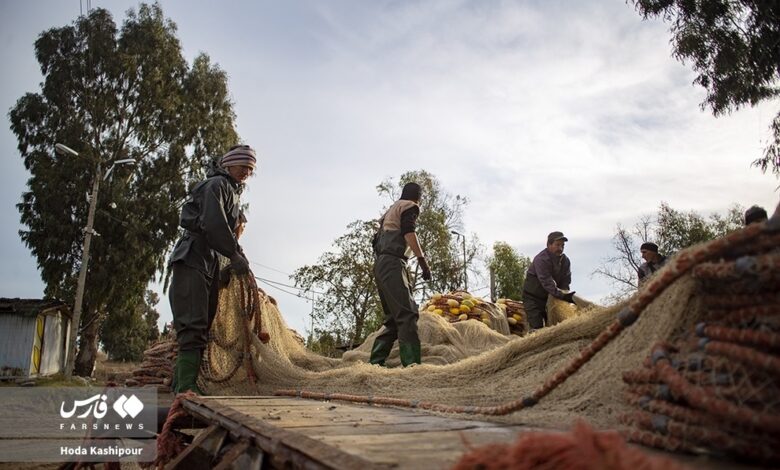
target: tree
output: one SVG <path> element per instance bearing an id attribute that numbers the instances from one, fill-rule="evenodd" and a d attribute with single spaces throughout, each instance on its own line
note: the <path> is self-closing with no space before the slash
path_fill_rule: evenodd
<path id="1" fill-rule="evenodd" d="M 694 82 L 704 87 L 708 94 L 701 107 L 710 107 L 715 116 L 730 112 L 748 104 L 753 106 L 763 101 L 775 99 L 780 93 L 780 2 L 759 0 L 717 0 L 701 1 L 679 0 L 633 0 L 643 18 L 660 17 L 671 24 L 675 57 L 682 62 L 691 61 L 693 70 L 699 74 Z M 765 171 L 769 168 L 780 177 L 780 112 L 770 126 L 772 136 L 763 156 L 752 163 Z"/>
<path id="2" fill-rule="evenodd" d="M 379 226 L 376 222 L 358 220 L 348 225 L 346 233 L 334 241 L 334 249 L 323 254 L 314 265 L 300 267 L 292 275 L 296 286 L 318 295 L 314 303 L 314 319 L 319 327 L 315 329 L 320 338 L 342 338 L 354 345 L 361 343 L 367 335 L 379 328 L 383 320 L 381 305 L 373 276 L 374 256 L 370 241 Z M 463 268 L 461 246 L 455 243 L 450 234 L 450 227 L 460 227 L 463 209 L 467 201 L 458 195 L 454 197 L 442 189 L 437 179 L 427 171 L 407 172 L 395 183 L 388 180 L 377 186 L 378 194 L 387 196 L 393 203 L 398 198 L 404 183 L 415 181 L 422 186 L 421 214 L 417 222 L 417 234 L 429 260 L 433 276 L 433 282 L 424 283 L 420 275 L 419 266 L 413 261 L 413 288 L 419 300 L 434 290 L 447 291 L 462 288 L 460 282 Z M 472 261 L 479 252 L 478 240 L 472 235 L 471 244 L 467 246 L 467 261 Z"/>
<path id="3" fill-rule="evenodd" d="M 342 344 L 341 337 L 338 332 L 334 333 L 327 330 L 316 329 L 310 333 L 307 343 L 307 348 L 317 354 L 328 357 L 340 357 L 343 352 L 337 348 Z"/>
<path id="4" fill-rule="evenodd" d="M 471 268 L 472 278 L 479 274 L 474 261 L 479 256 L 481 249 L 478 238 L 473 233 L 469 238 L 464 261 L 462 246 L 450 231 L 455 229 L 463 233 L 463 212 L 468 202 L 466 198 L 459 195 L 454 196 L 444 189 L 436 177 L 424 170 L 406 172 L 394 183 L 388 179 L 377 186 L 378 193 L 387 198 L 389 203 L 382 212 L 400 197 L 403 186 L 410 182 L 417 182 L 422 187 L 421 213 L 417 221 L 417 235 L 430 266 L 433 278 L 431 282 L 423 282 L 421 272 L 415 260 L 410 260 L 414 277 L 414 290 L 420 292 L 422 298 L 433 292 L 444 292 L 463 289 L 463 273 L 464 263 Z"/>
<path id="5" fill-rule="evenodd" d="M 526 273 L 531 263 L 530 258 L 521 255 L 512 247 L 506 242 L 499 241 L 494 243 L 493 250 L 493 255 L 489 258 L 488 263 L 489 268 L 493 275 L 495 286 L 495 295 L 499 298 L 521 299 Z"/>
<path id="6" fill-rule="evenodd" d="M 357 220 L 348 225 L 346 233 L 334 241 L 334 250 L 322 254 L 315 265 L 299 267 L 293 274 L 294 284 L 308 292 L 322 290 L 314 302 L 314 320 L 323 327 L 319 332 L 321 337 L 326 331 L 355 345 L 361 343 L 367 335 L 381 324 L 381 307 L 373 275 L 374 256 L 370 240 L 375 231 L 373 222 Z"/>
<path id="7" fill-rule="evenodd" d="M 133 158 L 137 165 L 115 167 L 109 180 L 102 183 L 94 225 L 100 236 L 93 239 L 80 328 L 81 336 L 75 374 L 89 376 L 94 366 L 98 333 L 105 316 L 133 309 L 142 299 L 148 282 L 165 269 L 165 255 L 178 235 L 178 208 L 190 183 L 201 178 L 210 155 L 218 155 L 237 141 L 233 108 L 228 95 L 226 74 L 201 53 L 189 68 L 183 57 L 174 22 L 164 18 L 160 5 L 141 5 L 137 11 L 130 10 L 119 31 L 108 11 L 96 8 L 70 25 L 43 32 L 35 43 L 35 51 L 43 76 L 40 92 L 24 94 L 10 111 L 11 128 L 18 138 L 18 148 L 31 177 L 18 207 L 25 230 L 20 231 L 20 237 L 36 256 L 47 296 L 62 298 L 72 304 L 81 261 L 83 234 L 89 204 L 84 198 L 94 178 L 100 178 L 99 163 L 105 167 L 117 159 Z M 79 157 L 55 157 L 53 147 L 59 141 L 79 151 Z"/>
<path id="8" fill-rule="evenodd" d="M 149 343 L 159 338 L 159 330 L 157 324 L 160 315 L 155 308 L 160 299 L 152 290 L 147 290 L 143 300 L 134 307 L 124 311 L 116 311 L 111 313 L 101 325 L 100 340 L 111 361 L 139 361 L 143 359 L 143 351 L 148 347 Z"/>
<path id="9" fill-rule="evenodd" d="M 624 298 L 635 292 L 638 286 L 637 271 L 643 262 L 639 248 L 642 243 L 649 241 L 656 243 L 659 247 L 659 253 L 670 256 L 682 249 L 695 244 L 718 238 L 742 227 L 743 208 L 735 204 L 723 215 L 715 213 L 706 218 L 694 211 L 683 212 L 674 209 L 662 201 L 655 218 L 643 215 L 632 228 L 628 229 L 618 224 L 613 239 L 615 254 L 605 259 L 602 263 L 592 274 L 607 277 L 618 290 L 611 297 L 612 301 Z"/>

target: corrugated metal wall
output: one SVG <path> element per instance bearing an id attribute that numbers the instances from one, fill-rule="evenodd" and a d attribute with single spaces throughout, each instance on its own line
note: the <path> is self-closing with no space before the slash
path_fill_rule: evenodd
<path id="1" fill-rule="evenodd" d="M 8 367 L 21 369 L 24 375 L 28 375 L 30 371 L 32 347 L 34 338 L 34 332 L 36 317 L 24 317 L 20 315 L 6 315 L 0 315 L 0 369 Z"/>

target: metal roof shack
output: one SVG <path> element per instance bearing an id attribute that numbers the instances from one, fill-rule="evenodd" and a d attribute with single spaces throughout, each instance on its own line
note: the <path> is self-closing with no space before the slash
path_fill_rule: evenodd
<path id="1" fill-rule="evenodd" d="M 64 371 L 66 363 L 69 332 L 71 325 L 71 310 L 63 301 L 56 299 L 36 299 L 0 298 L 0 378 L 14 378 L 44 376 L 55 374 Z"/>

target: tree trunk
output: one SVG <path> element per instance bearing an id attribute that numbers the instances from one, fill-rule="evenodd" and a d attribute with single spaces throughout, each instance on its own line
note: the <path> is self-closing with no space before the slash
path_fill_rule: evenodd
<path id="1" fill-rule="evenodd" d="M 75 361 L 74 370 L 74 375 L 85 377 L 91 377 L 97 357 L 97 345 L 98 335 L 101 319 L 94 319 L 85 329 L 81 334 L 79 343 L 79 347 Z"/>

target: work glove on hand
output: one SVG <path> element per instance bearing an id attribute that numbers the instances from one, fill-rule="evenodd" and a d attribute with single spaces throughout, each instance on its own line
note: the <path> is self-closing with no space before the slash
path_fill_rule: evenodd
<path id="1" fill-rule="evenodd" d="M 420 267 L 422 271 L 422 276 L 423 280 L 428 281 L 432 280 L 432 275 L 430 269 L 426 260 L 424 257 L 418 257 L 417 260 Z"/>
<path id="2" fill-rule="evenodd" d="M 562 300 L 566 301 L 570 303 L 575 304 L 575 302 L 573 298 L 575 293 L 577 292 L 573 291 L 572 292 L 566 293 L 562 295 Z"/>
<path id="3" fill-rule="evenodd" d="M 246 275 L 249 271 L 249 264 L 247 260 L 240 252 L 236 252 L 230 259 L 230 266 L 233 271 L 238 275 Z"/>

